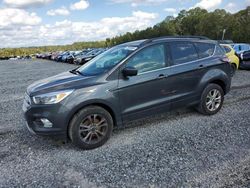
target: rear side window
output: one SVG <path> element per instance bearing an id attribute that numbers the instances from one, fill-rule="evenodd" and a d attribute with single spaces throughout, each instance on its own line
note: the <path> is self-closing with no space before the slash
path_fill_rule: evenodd
<path id="1" fill-rule="evenodd" d="M 198 55 L 194 46 L 192 43 L 184 42 L 183 43 L 179 42 L 177 43 L 173 43 L 170 45 L 172 60 L 174 65 L 182 64 L 188 62 L 193 61 L 198 59 Z"/>
<path id="2" fill-rule="evenodd" d="M 223 49 L 220 45 L 216 45 L 215 50 L 215 55 L 220 55 L 218 56 L 223 55 L 225 55 L 226 51 L 225 53 L 224 47 Z"/>
<path id="3" fill-rule="evenodd" d="M 199 58 L 205 58 L 213 55 L 215 46 L 214 44 L 205 43 L 201 43 L 197 42 L 198 43 L 194 43 L 197 49 L 199 56 Z"/>

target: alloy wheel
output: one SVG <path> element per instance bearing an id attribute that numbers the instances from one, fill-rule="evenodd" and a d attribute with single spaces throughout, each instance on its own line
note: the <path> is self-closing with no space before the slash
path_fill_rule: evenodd
<path id="1" fill-rule="evenodd" d="M 206 98 L 206 106 L 208 110 L 212 112 L 217 110 L 220 106 L 222 101 L 222 96 L 219 90 L 217 89 L 212 89 L 208 94 Z"/>
<path id="2" fill-rule="evenodd" d="M 94 144 L 98 142 L 103 139 L 103 138 L 106 134 L 108 129 L 108 123 L 106 119 L 103 115 L 99 114 L 90 114 L 92 115 L 88 115 L 82 122 L 79 127 L 79 131 L 80 139 L 84 142 L 88 144 Z"/>

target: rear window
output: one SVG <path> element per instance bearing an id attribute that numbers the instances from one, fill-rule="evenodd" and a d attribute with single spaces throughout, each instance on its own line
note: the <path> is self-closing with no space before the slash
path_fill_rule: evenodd
<path id="1" fill-rule="evenodd" d="M 199 58 L 205 58 L 213 55 L 215 46 L 214 44 L 205 43 L 201 43 L 197 42 L 196 44 L 195 42 L 195 45 L 197 49 L 199 56 Z"/>
<path id="2" fill-rule="evenodd" d="M 198 59 L 198 55 L 194 46 L 192 43 L 184 42 L 183 43 L 179 42 L 177 43 L 172 43 L 170 46 L 171 52 L 173 63 L 174 65 L 183 64 L 183 63 L 193 61 Z"/>

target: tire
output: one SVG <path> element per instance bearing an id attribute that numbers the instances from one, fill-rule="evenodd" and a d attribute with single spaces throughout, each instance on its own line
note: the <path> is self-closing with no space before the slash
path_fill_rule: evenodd
<path id="1" fill-rule="evenodd" d="M 231 76 L 233 77 L 234 76 L 237 69 L 237 68 L 236 64 L 231 64 Z"/>
<path id="2" fill-rule="evenodd" d="M 197 108 L 197 110 L 201 113 L 205 115 L 213 115 L 220 111 L 221 108 L 223 104 L 224 100 L 224 92 L 222 88 L 217 84 L 210 84 L 203 90 L 200 103 Z M 218 95 L 214 96 L 211 95 L 215 95 L 215 91 L 218 92 Z M 209 104 L 209 101 L 213 101 L 212 104 Z M 214 106 L 215 108 L 212 107 Z M 214 99 L 211 99 L 212 98 Z"/>
<path id="3" fill-rule="evenodd" d="M 68 132 L 71 140 L 73 144 L 79 148 L 87 150 L 96 148 L 102 146 L 110 137 L 112 133 L 113 127 L 113 121 L 112 117 L 109 112 L 102 108 L 98 106 L 91 106 L 84 108 L 81 110 L 76 114 L 75 114 L 70 123 Z"/>

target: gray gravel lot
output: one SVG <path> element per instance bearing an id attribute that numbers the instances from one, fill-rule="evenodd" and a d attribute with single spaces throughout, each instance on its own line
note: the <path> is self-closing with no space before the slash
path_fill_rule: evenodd
<path id="1" fill-rule="evenodd" d="M 23 95 L 28 85 L 37 80 L 71 69 L 76 66 L 39 60 L 32 61 L 0 61 L 0 187 L 112 187 L 244 187 L 250 187 L 250 71 L 238 71 L 233 80 L 233 89 L 226 97 L 224 106 L 220 112 L 213 116 L 203 116 L 191 109 L 184 109 L 156 116 L 130 123 L 126 129 L 114 131 L 112 138 L 103 147 L 88 151 L 83 151 L 73 147 L 70 143 L 64 144 L 55 140 L 31 135 L 26 129 L 21 110 Z"/>

